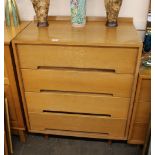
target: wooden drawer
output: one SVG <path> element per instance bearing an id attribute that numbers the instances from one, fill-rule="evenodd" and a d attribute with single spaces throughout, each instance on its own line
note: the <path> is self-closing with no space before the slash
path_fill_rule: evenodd
<path id="1" fill-rule="evenodd" d="M 19 122 L 15 121 L 10 120 L 11 129 L 17 129 L 18 127 L 18 123 Z"/>
<path id="2" fill-rule="evenodd" d="M 148 126 L 148 124 L 135 123 L 132 130 L 132 134 L 130 140 L 129 138 L 129 143 L 138 144 L 143 144 L 145 140 Z"/>
<path id="3" fill-rule="evenodd" d="M 6 66 L 6 62 L 4 60 L 4 77 L 7 78 L 8 78 L 7 67 Z"/>
<path id="4" fill-rule="evenodd" d="M 143 79 L 141 83 L 140 91 L 138 101 L 147 102 L 151 101 L 151 80 L 149 79 Z"/>
<path id="5" fill-rule="evenodd" d="M 131 119 L 129 135 L 128 139 L 129 143 L 136 144 L 143 144 L 145 140 L 147 130 L 151 115 L 151 102 L 150 104 L 151 96 L 151 72 L 150 68 L 148 68 L 141 66 L 139 73 L 138 81 L 137 86 L 136 93 L 133 110 L 132 115 L 132 119 Z"/>
<path id="6" fill-rule="evenodd" d="M 28 68 L 35 69 L 42 66 L 53 67 L 66 67 L 81 68 L 110 69 L 114 70 L 118 73 L 134 73 L 135 71 L 135 67 L 137 59 L 137 55 L 138 51 L 136 48 L 114 47 L 89 47 L 67 46 L 54 46 L 46 45 L 48 46 L 38 45 L 19 45 L 17 46 L 19 58 L 21 68 Z"/>
<path id="7" fill-rule="evenodd" d="M 134 104 L 138 104 L 137 105 L 136 115 L 135 122 L 144 123 L 148 123 L 150 118 L 151 112 L 151 103 L 149 102 L 141 102 L 137 103 Z"/>
<path id="8" fill-rule="evenodd" d="M 131 93 L 132 86 L 133 80 L 133 75 L 129 74 L 121 74 L 102 72 L 77 71 L 71 70 L 56 70 L 40 69 L 36 70 L 26 69 L 22 69 L 22 74 L 25 90 L 26 91 L 37 91 L 35 92 L 44 91 L 49 91 L 49 90 L 53 91 L 57 90 L 58 91 L 70 91 L 74 92 L 101 93 L 107 94 L 113 96 L 115 96 L 130 97 Z"/>
<path id="9" fill-rule="evenodd" d="M 90 94 L 74 93 L 56 93 L 52 92 L 42 93 L 27 92 L 25 93 L 28 109 L 29 112 L 34 112 L 39 113 L 44 111 L 63 112 L 73 113 L 88 114 L 108 115 L 112 118 L 122 118 L 126 119 L 127 118 L 129 103 L 130 99 L 128 98 L 113 97 L 104 95 L 94 95 Z"/>
<path id="10" fill-rule="evenodd" d="M 10 86 L 5 84 L 4 87 L 5 97 L 7 98 L 9 110 L 10 121 L 14 121 L 12 122 L 16 121 L 17 122 L 16 110 L 14 104 L 13 96 L 12 95 Z M 18 126 L 14 126 L 12 127 L 16 127 Z"/>
<path id="11" fill-rule="evenodd" d="M 29 117 L 31 130 L 41 131 L 52 130 L 73 131 L 89 133 L 97 133 L 107 135 L 111 135 L 117 137 L 122 137 L 124 136 L 126 121 L 125 119 L 109 119 L 105 117 L 97 116 L 90 116 L 80 115 L 70 114 L 52 113 L 48 113 L 44 112 L 46 113 L 29 113 Z"/>

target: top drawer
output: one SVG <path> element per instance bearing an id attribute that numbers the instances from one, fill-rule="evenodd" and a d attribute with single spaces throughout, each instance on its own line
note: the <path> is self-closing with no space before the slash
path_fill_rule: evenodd
<path id="1" fill-rule="evenodd" d="M 44 67 L 67 67 L 95 69 L 109 69 L 113 70 L 117 73 L 134 73 L 137 59 L 137 54 L 138 50 L 135 48 L 125 48 L 113 47 L 115 48 L 109 47 L 86 47 L 70 46 L 66 46 L 36 45 L 19 45 L 17 46 L 19 58 L 21 68 L 26 68 L 35 69 L 43 66 Z"/>

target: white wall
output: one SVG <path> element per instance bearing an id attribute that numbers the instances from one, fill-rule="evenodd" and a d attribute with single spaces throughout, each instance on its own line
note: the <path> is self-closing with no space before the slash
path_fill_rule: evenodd
<path id="1" fill-rule="evenodd" d="M 139 30 L 145 30 L 146 21 L 149 3 L 149 0 L 123 0 L 123 1 L 119 16 L 122 17 L 133 17 L 135 27 Z M 70 0 L 50 0 L 50 4 L 49 15 L 70 15 Z M 16 0 L 18 6 L 20 17 L 23 20 L 33 20 L 34 15 L 35 15 L 31 1 L 32 0 Z M 87 16 L 105 16 L 104 0 L 87 0 Z M 140 35 L 143 36 L 143 31 L 139 31 Z"/>
<path id="2" fill-rule="evenodd" d="M 147 13 L 149 2 L 149 0 L 123 0 L 122 9 L 121 7 L 120 15 L 118 16 L 125 17 L 133 17 L 134 21 L 134 23 L 137 29 L 145 29 L 145 26 Z M 50 3 L 49 15 L 70 15 L 70 0 L 50 0 L 51 5 Z M 87 0 L 87 15 L 90 16 L 105 16 L 104 0 Z M 32 20 L 34 15 L 35 15 L 31 2 L 31 0 L 16 0 L 18 6 L 21 19 L 26 20 Z"/>

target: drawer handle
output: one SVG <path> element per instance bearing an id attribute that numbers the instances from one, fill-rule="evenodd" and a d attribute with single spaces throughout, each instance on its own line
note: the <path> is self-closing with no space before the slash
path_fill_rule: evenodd
<path id="1" fill-rule="evenodd" d="M 100 93 L 88 92 L 84 92 L 72 91 L 68 91 L 54 90 L 40 89 L 40 92 L 43 93 L 47 92 L 50 93 L 56 93 L 65 94 L 63 93 L 70 94 L 80 94 L 93 95 L 98 95 L 111 96 L 115 96 L 111 93 Z"/>
<path id="2" fill-rule="evenodd" d="M 96 132 L 83 131 L 75 130 L 77 131 L 69 130 L 64 130 L 56 129 L 46 128 L 43 130 L 50 131 L 57 131 L 68 132 L 72 132 L 77 133 L 78 132 L 92 134 L 98 134 L 105 135 L 109 135 L 111 134 L 104 132 L 106 133 Z"/>
<path id="3" fill-rule="evenodd" d="M 82 71 L 97 72 L 108 72 L 115 73 L 116 72 L 115 69 L 103 69 L 89 68 L 84 68 L 70 67 L 62 67 L 48 66 L 37 66 L 37 69 L 41 69 L 52 70 L 60 70 L 69 71 L 67 70 L 74 71 Z"/>
<path id="4" fill-rule="evenodd" d="M 93 116 L 97 116 L 106 117 L 110 118 L 112 116 L 109 114 L 99 114 L 85 113 L 73 112 L 59 111 L 45 110 L 42 111 L 45 113 L 49 113 L 62 114 L 69 114 L 70 115 L 75 114 L 80 115 Z"/>

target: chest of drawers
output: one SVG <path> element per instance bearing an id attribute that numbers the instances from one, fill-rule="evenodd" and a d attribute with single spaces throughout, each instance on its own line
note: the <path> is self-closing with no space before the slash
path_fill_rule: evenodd
<path id="1" fill-rule="evenodd" d="M 49 21 L 49 28 L 37 28 L 35 22 L 33 22 L 17 37 L 13 40 L 14 51 L 19 81 L 27 119 L 28 128 L 30 132 L 34 132 L 61 135 L 96 138 L 119 139 L 127 139 L 127 137 L 133 103 L 135 88 L 141 53 L 142 44 L 132 24 L 132 20 L 120 20 L 119 27 L 110 29 L 104 26 L 105 25 L 105 21 L 88 21 L 86 26 L 82 29 L 73 29 L 69 21 Z"/>
<path id="2" fill-rule="evenodd" d="M 149 127 L 151 115 L 151 70 L 150 68 L 142 67 L 141 66 L 139 73 L 137 86 L 135 99 L 134 101 L 134 105 L 132 117 L 132 121 L 131 122 L 129 135 L 128 142 L 132 144 L 144 144 L 147 135 L 147 131 Z"/>
<path id="3" fill-rule="evenodd" d="M 25 126 L 22 111 L 22 107 L 19 93 L 18 88 L 16 74 L 14 67 L 15 67 L 14 64 L 12 46 L 12 39 L 18 35 L 29 23 L 30 22 L 21 22 L 21 25 L 17 27 L 6 27 L 6 24 L 4 27 L 4 85 L 5 97 L 7 98 L 8 102 L 9 111 L 10 121 L 12 133 L 15 133 L 19 135 L 21 141 L 25 141 Z"/>

